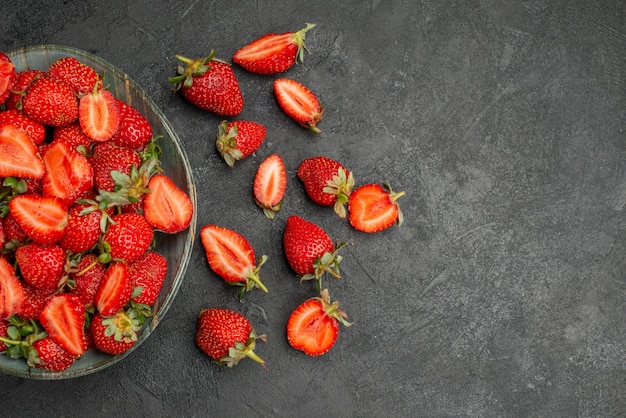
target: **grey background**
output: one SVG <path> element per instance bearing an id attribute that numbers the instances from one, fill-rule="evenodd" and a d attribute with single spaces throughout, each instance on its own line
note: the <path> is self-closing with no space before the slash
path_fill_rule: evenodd
<path id="1" fill-rule="evenodd" d="M 188 152 L 199 195 L 198 226 L 214 222 L 240 231 L 260 253 L 271 257 L 261 272 L 271 293 L 251 292 L 241 304 L 208 267 L 198 238 L 186 278 L 169 312 L 150 339 L 121 363 L 94 375 L 63 381 L 34 381 L 1 375 L 2 416 L 498 416 L 617 416 L 626 414 L 625 246 L 626 242 L 626 149 L 625 140 L 626 6 L 622 0 L 316 1 L 107 1 L 23 1 L 1 2 L 0 51 L 47 43 L 73 46 L 97 54 L 125 72 L 147 91 L 173 124 Z M 263 33 L 300 29 L 306 21 L 318 24 L 306 37 L 310 55 L 285 75 L 303 82 L 318 94 L 326 110 L 320 137 L 314 137 L 282 115 L 271 92 L 272 77 L 255 76 L 235 67 L 246 105 L 240 117 L 265 123 L 268 137 L 258 153 L 229 170 L 213 147 L 219 117 L 191 107 L 181 97 L 172 95 L 166 78 L 175 72 L 175 53 L 197 58 L 216 48 L 217 56 L 230 61 L 234 51 Z M 343 250 L 342 280 L 324 280 L 356 325 L 342 329 L 336 346 L 321 358 L 309 358 L 287 346 L 285 328 L 289 312 L 315 291 L 308 283 L 300 285 L 283 257 L 281 240 L 285 219 L 295 213 L 319 224 L 334 238 L 351 243 Z M 328 210 L 311 204 L 294 174 L 301 159 L 320 154 L 339 160 L 355 173 L 357 184 L 386 181 L 408 194 L 400 200 L 405 216 L 405 225 L 373 235 L 358 233 Z M 207 306 L 223 306 L 243 312 L 269 340 L 255 350 L 267 361 L 269 372 L 248 360 L 231 370 L 214 365 L 193 344 L 196 314 Z M 252 200 L 251 186 L 256 168 L 265 156 L 276 151 L 284 158 L 290 177 L 285 206 L 273 222 L 265 219 Z"/>

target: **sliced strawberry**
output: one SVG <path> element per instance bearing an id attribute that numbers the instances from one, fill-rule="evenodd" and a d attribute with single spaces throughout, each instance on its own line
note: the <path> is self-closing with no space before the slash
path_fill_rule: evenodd
<path id="1" fill-rule="evenodd" d="M 113 315 L 123 308 L 130 299 L 132 295 L 132 280 L 128 272 L 128 268 L 126 264 L 121 262 L 114 262 L 107 268 L 96 293 L 95 298 L 95 305 L 99 312 L 104 316 L 109 316 Z"/>
<path id="2" fill-rule="evenodd" d="M 318 99 L 313 92 L 302 84 L 294 80 L 285 78 L 279 78 L 274 81 L 274 92 L 280 107 L 288 116 L 302 126 L 318 135 L 321 131 L 316 125 L 322 120 L 323 112 L 323 108 Z"/>
<path id="3" fill-rule="evenodd" d="M 154 251 L 148 251 L 138 259 L 131 263 L 128 268 L 134 289 L 141 288 L 140 293 L 132 298 L 135 303 L 144 304 L 150 306 L 154 304 L 162 288 L 167 272 L 168 263 L 166 258 L 162 255 Z"/>
<path id="4" fill-rule="evenodd" d="M 21 282 L 16 275 L 14 270 L 10 263 L 4 258 L 0 256 L 0 319 L 5 319 L 15 314 L 20 313 L 23 307 L 25 300 L 25 293 Z"/>
<path id="5" fill-rule="evenodd" d="M 64 349 L 75 356 L 80 356 L 86 351 L 86 342 L 84 332 L 85 311 L 83 304 L 77 296 L 69 293 L 64 293 L 56 295 L 50 299 L 44 308 L 40 316 L 40 321 L 45 330 L 52 339 Z"/>
<path id="6" fill-rule="evenodd" d="M 4 53 L 0 51 L 0 105 L 6 100 L 14 86 L 16 82 L 18 75 L 17 69 L 9 57 Z"/>
<path id="7" fill-rule="evenodd" d="M 64 250 L 57 245 L 51 245 L 43 246 L 35 242 L 31 242 L 16 249 L 15 257 L 22 277 L 24 281 L 39 289 L 48 290 L 55 290 L 59 288 L 65 272 L 65 267 L 66 255 Z"/>
<path id="8" fill-rule="evenodd" d="M 201 239 L 210 268 L 230 285 L 243 286 L 243 289 L 250 290 L 256 286 L 260 288 L 267 293 L 267 289 L 260 279 L 259 274 L 261 266 L 266 260 L 266 256 L 261 257 L 258 264 L 256 263 L 254 250 L 247 239 L 235 231 L 216 225 L 210 224 L 204 226 L 201 230 Z"/>
<path id="9" fill-rule="evenodd" d="M 26 131 L 11 124 L 0 125 L 0 157 L 0 177 L 15 177 L 42 178 L 45 172 L 45 167 L 41 157 L 38 152 L 37 148 Z"/>
<path id="10" fill-rule="evenodd" d="M 47 196 L 55 196 L 61 199 L 65 204 L 69 205 L 86 192 L 92 189 L 93 185 L 93 169 L 87 158 L 78 152 L 75 148 L 63 141 L 57 141 L 50 144 L 44 151 L 42 156 L 46 171 L 43 177 L 43 182 L 42 186 L 43 194 Z"/>
<path id="11" fill-rule="evenodd" d="M 155 229 L 171 234 L 179 232 L 187 228 L 191 221 L 193 214 L 193 204 L 189 196 L 182 190 L 168 177 L 164 174 L 155 174 L 150 180 L 147 188 L 151 191 L 145 195 L 143 201 L 144 215 L 149 224 Z"/>
<path id="12" fill-rule="evenodd" d="M 120 115 L 120 123 L 118 129 L 111 139 L 115 144 L 135 149 L 143 149 L 151 140 L 153 135 L 153 131 L 149 122 L 138 110 L 122 101 L 118 100 Z"/>
<path id="13" fill-rule="evenodd" d="M 270 219 L 274 218 L 276 212 L 281 208 L 287 185 L 287 175 L 283 159 L 277 154 L 272 154 L 265 159 L 260 165 L 255 176 L 253 187 L 254 196 L 256 204 L 263 209 L 264 214 Z"/>
<path id="14" fill-rule="evenodd" d="M 9 208 L 17 223 L 28 236 L 33 240 L 43 245 L 47 245 L 52 244 L 60 240 L 63 236 L 67 225 L 68 215 L 67 207 L 59 198 L 48 196 L 41 196 L 34 194 L 24 194 L 13 197 L 9 203 Z"/>
<path id="15" fill-rule="evenodd" d="M 87 65 L 82 63 L 78 59 L 68 56 L 59 59 L 51 64 L 48 69 L 48 75 L 52 78 L 60 79 L 68 84 L 78 94 L 87 94 L 91 92 L 96 88 L 101 88 L 102 84 L 102 80 L 96 71 Z"/>
<path id="16" fill-rule="evenodd" d="M 79 121 L 81 128 L 87 137 L 100 142 L 108 140 L 114 135 L 118 128 L 120 123 L 120 114 L 118 101 L 110 91 L 94 89 L 94 91 L 81 97 L 79 104 Z"/>
<path id="17" fill-rule="evenodd" d="M 26 131 L 35 145 L 41 144 L 45 140 L 46 132 L 44 125 L 29 118 L 17 109 L 10 109 L 5 111 L 0 112 L 0 126 L 10 123 Z"/>
<path id="18" fill-rule="evenodd" d="M 348 219 L 350 224 L 356 229 L 363 232 L 372 233 L 380 231 L 390 227 L 395 223 L 401 224 L 403 220 L 402 213 L 396 200 L 404 195 L 404 192 L 394 192 L 388 185 L 370 184 L 366 184 L 354 190 L 350 196 L 348 204 Z"/>

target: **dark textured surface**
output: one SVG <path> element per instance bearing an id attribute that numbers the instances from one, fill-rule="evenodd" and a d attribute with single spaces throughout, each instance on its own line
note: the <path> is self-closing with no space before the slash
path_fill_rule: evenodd
<path id="1" fill-rule="evenodd" d="M 271 293 L 251 292 L 241 304 L 208 268 L 198 238 L 185 281 L 171 309 L 149 340 L 122 362 L 98 374 L 64 381 L 34 381 L 0 375 L 3 416 L 40 416 L 616 416 L 626 414 L 625 246 L 626 242 L 626 147 L 624 129 L 626 114 L 626 7 L 621 0 L 346 1 L 243 2 L 161 1 L 74 2 L 2 1 L 0 51 L 46 43 L 68 45 L 95 53 L 124 71 L 147 91 L 177 130 L 191 160 L 199 197 L 198 224 L 217 223 L 240 231 L 258 251 L 271 257 L 262 272 Z M 315 138 L 283 116 L 271 93 L 272 78 L 247 74 L 236 68 L 246 104 L 240 117 L 266 123 L 269 135 L 258 153 L 229 170 L 215 151 L 214 138 L 220 118 L 193 108 L 171 92 L 166 79 L 175 69 L 175 53 L 198 58 L 213 49 L 227 61 L 235 50 L 263 33 L 300 29 L 306 21 L 319 24 L 306 37 L 311 55 L 285 75 L 300 80 L 318 94 L 326 108 L 322 135 Z M 293 212 L 317 223 L 336 239 L 350 242 L 343 252 L 342 279 L 324 281 L 356 324 L 342 331 L 336 347 L 320 358 L 308 358 L 287 345 L 284 328 L 290 311 L 315 291 L 308 283 L 300 285 L 283 258 L 281 240 L 285 219 Z M 355 173 L 357 183 L 388 181 L 408 194 L 400 200 L 405 216 L 405 225 L 374 235 L 358 234 L 329 210 L 316 207 L 307 199 L 294 173 L 301 160 L 319 153 L 340 160 Z M 267 361 L 269 372 L 248 360 L 233 369 L 219 368 L 197 350 L 193 342 L 196 313 L 207 306 L 223 306 L 243 312 L 269 340 L 255 350 Z M 288 168 L 289 186 L 284 207 L 274 221 L 266 220 L 251 199 L 251 181 L 261 159 L 274 152 L 282 154 Z"/>

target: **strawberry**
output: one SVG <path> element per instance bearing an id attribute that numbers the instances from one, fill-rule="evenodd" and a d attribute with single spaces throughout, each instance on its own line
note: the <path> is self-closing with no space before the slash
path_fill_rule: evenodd
<path id="1" fill-rule="evenodd" d="M 67 369 L 74 363 L 78 356 L 69 352 L 56 342 L 49 336 L 34 341 L 27 360 L 29 366 L 51 371 L 62 371 Z"/>
<path id="2" fill-rule="evenodd" d="M 216 148 L 222 157 L 230 167 L 234 166 L 235 161 L 240 160 L 247 157 L 259 149 L 266 136 L 266 130 L 265 126 L 259 123 L 250 121 L 234 121 L 229 123 L 222 121 L 218 127 L 218 133 L 216 143 Z"/>
<path id="3" fill-rule="evenodd" d="M 348 218 L 350 224 L 356 229 L 363 232 L 372 233 L 380 231 L 390 227 L 395 223 L 402 224 L 403 218 L 402 213 L 396 200 L 404 195 L 404 192 L 394 192 L 389 185 L 370 184 L 366 184 L 354 190 L 351 195 L 348 204 L 348 209 L 349 213 Z"/>
<path id="4" fill-rule="evenodd" d="M 122 213 L 111 217 L 112 224 L 108 228 L 103 237 L 104 246 L 108 247 L 106 253 L 114 260 L 123 260 L 130 263 L 139 258 L 143 253 L 147 251 L 151 244 L 153 239 L 154 232 L 152 228 L 141 214 L 133 213 Z"/>
<path id="5" fill-rule="evenodd" d="M 232 367 L 245 357 L 249 357 L 265 367 L 265 363 L 254 351 L 257 339 L 265 340 L 265 335 L 257 336 L 249 320 L 240 313 L 223 308 L 206 308 L 199 313 L 197 330 L 195 340 L 197 346 L 218 364 Z"/>
<path id="6" fill-rule="evenodd" d="M 302 62 L 306 48 L 304 44 L 306 32 L 316 25 L 307 23 L 304 28 L 296 32 L 286 32 L 281 34 L 273 33 L 269 33 L 264 35 L 243 47 L 234 53 L 233 57 L 233 61 L 248 71 L 260 74 L 274 74 L 286 71 L 290 68 L 298 61 Z"/>
<path id="7" fill-rule="evenodd" d="M 346 313 L 340 309 L 337 301 L 331 303 L 330 300 L 328 289 L 323 289 L 319 297 L 309 299 L 300 305 L 290 314 L 287 325 L 287 338 L 290 345 L 297 350 L 299 350 L 310 356 L 319 356 L 329 351 L 335 343 L 338 337 L 339 327 L 339 323 L 348 326 L 353 325 L 348 322 Z"/>
<path id="8" fill-rule="evenodd" d="M 167 272 L 168 263 L 166 258 L 162 255 L 154 251 L 148 251 L 128 266 L 129 275 L 133 284 L 133 289 L 141 288 L 141 292 L 137 295 L 132 297 L 133 302 L 150 306 L 154 304 L 162 288 Z"/>
<path id="9" fill-rule="evenodd" d="M 44 245 L 48 245 L 58 242 L 64 235 L 68 219 L 68 212 L 67 207 L 59 198 L 50 196 L 41 196 L 29 193 L 13 197 L 9 203 L 9 208 L 17 223 L 21 228 L 32 240 Z"/>
<path id="10" fill-rule="evenodd" d="M 102 80 L 96 71 L 87 65 L 82 63 L 74 57 L 67 56 L 57 60 L 50 65 L 47 72 L 49 77 L 61 80 L 65 82 L 78 94 L 87 94 L 93 91 L 94 87 L 98 88 L 102 88 Z"/>
<path id="11" fill-rule="evenodd" d="M 146 194 L 143 199 L 143 203 L 144 215 L 148 223 L 154 228 L 163 232 L 171 234 L 177 233 L 187 228 L 191 222 L 193 214 L 193 204 L 189 196 L 182 190 L 168 177 L 164 174 L 156 174 L 151 177 L 148 186 L 150 193 Z"/>
<path id="12" fill-rule="evenodd" d="M 120 123 L 120 114 L 118 101 L 111 92 L 103 89 L 94 88 L 92 92 L 83 95 L 80 99 L 78 111 L 79 115 L 79 123 L 85 135 L 95 141 L 100 142 L 108 140 L 116 133 Z"/>
<path id="13" fill-rule="evenodd" d="M 78 101 L 71 87 L 61 80 L 54 79 L 47 77 L 41 77 L 34 80 L 27 89 L 23 98 L 22 105 L 24 114 L 34 120 L 45 125 L 60 126 L 70 124 L 78 119 Z"/>
<path id="14" fill-rule="evenodd" d="M 274 81 L 274 92 L 280 107 L 288 116 L 299 124 L 315 134 L 322 133 L 317 124 L 322 120 L 323 112 L 323 107 L 314 93 L 302 84 L 294 80 L 285 78 L 279 78 Z"/>
<path id="15" fill-rule="evenodd" d="M 296 215 L 291 215 L 287 220 L 283 236 L 283 247 L 289 266 L 304 280 L 316 279 L 318 288 L 321 289 L 321 278 L 325 271 L 337 278 L 340 278 L 339 265 L 343 259 L 337 252 L 345 243 L 335 246 L 326 232 L 317 225 Z"/>
<path id="16" fill-rule="evenodd" d="M 43 152 L 42 157 L 46 170 L 42 180 L 42 190 L 44 195 L 49 196 L 55 196 L 62 200 L 65 204 L 70 205 L 78 198 L 86 192 L 93 188 L 93 169 L 87 158 L 78 152 L 75 148 L 63 141 L 57 141 L 51 143 Z"/>
<path id="17" fill-rule="evenodd" d="M 47 75 L 44 71 L 32 69 L 28 69 L 18 73 L 16 82 L 9 95 L 5 103 L 7 109 L 18 110 L 22 111 L 22 102 L 25 92 L 32 82 L 37 78 L 45 77 Z"/>
<path id="18" fill-rule="evenodd" d="M 10 109 L 5 111 L 0 112 L 0 126 L 5 124 L 10 123 L 26 131 L 32 141 L 36 145 L 41 144 L 45 139 L 46 133 L 45 126 L 29 118 L 17 109 Z"/>
<path id="19" fill-rule="evenodd" d="M 118 100 L 119 111 L 120 115 L 120 121 L 118 129 L 111 139 L 117 145 L 135 149 L 143 149 L 151 140 L 153 135 L 153 131 L 149 122 L 138 110 L 122 101 Z"/>
<path id="20" fill-rule="evenodd" d="M 190 59 L 179 55 L 175 56 L 183 65 L 178 66 L 178 76 L 169 78 L 170 82 L 174 84 L 174 91 L 180 90 L 187 101 L 200 108 L 223 116 L 230 117 L 238 115 L 243 110 L 243 99 L 238 82 L 231 66 L 224 62 L 214 58 L 215 51 L 211 51 L 210 55 L 206 58 Z"/>
<path id="21" fill-rule="evenodd" d="M 277 154 L 272 154 L 265 159 L 259 166 L 254 179 L 253 187 L 253 191 L 256 204 L 263 209 L 264 214 L 270 219 L 274 218 L 276 212 L 281 208 L 287 185 L 287 175 L 283 159 Z"/>
<path id="22" fill-rule="evenodd" d="M 51 338 L 65 350 L 76 356 L 81 356 L 86 349 L 86 342 L 84 334 L 84 329 L 85 313 L 84 306 L 80 299 L 75 295 L 68 293 L 64 293 L 53 296 L 46 304 L 40 316 L 40 323 Z"/>
<path id="23" fill-rule="evenodd" d="M 42 178 L 45 172 L 45 167 L 40 155 L 35 145 L 26 131 L 10 123 L 0 125 L 0 156 L 0 177 L 17 177 Z"/>
<path id="24" fill-rule="evenodd" d="M 58 243 L 61 248 L 74 254 L 82 253 L 89 250 L 97 244 L 102 232 L 102 227 L 103 217 L 109 216 L 104 211 L 93 208 L 93 205 L 85 203 L 78 203 L 71 206 L 68 211 L 68 220 L 65 234 Z"/>
<path id="25" fill-rule="evenodd" d="M 9 245 L 12 250 L 15 250 L 18 246 L 24 244 L 29 240 L 28 236 L 16 221 L 14 216 L 9 212 L 2 220 L 2 228 L 4 232 L 5 238 L 5 250 Z"/>
<path id="26" fill-rule="evenodd" d="M 8 329 L 11 325 L 11 323 L 6 319 L 0 319 L 0 338 L 9 338 L 9 334 Z M 0 353 L 2 353 L 9 347 L 7 344 L 2 341 L 0 341 Z"/>
<path id="27" fill-rule="evenodd" d="M 65 126 L 59 127 L 55 127 L 52 132 L 52 142 L 58 141 L 62 141 L 73 147 L 77 147 L 82 146 L 87 150 L 95 141 L 85 135 L 80 126 L 78 121 L 71 124 Z"/>
<path id="28" fill-rule="evenodd" d="M 334 211 L 342 218 L 346 217 L 345 205 L 347 202 L 354 184 L 354 179 L 353 174 L 340 163 L 327 157 L 321 156 L 316 156 L 302 161 L 297 170 L 297 177 L 302 181 L 305 190 L 307 194 L 316 204 L 324 206 L 334 206 Z"/>
<path id="29" fill-rule="evenodd" d="M 53 245 L 43 246 L 35 242 L 31 242 L 16 249 L 15 256 L 20 273 L 24 281 L 36 288 L 44 290 L 56 290 L 62 285 L 61 281 L 65 272 L 66 255 L 64 250 L 57 245 Z"/>
<path id="30" fill-rule="evenodd" d="M 79 261 L 74 271 L 70 273 L 69 278 L 72 284 L 71 293 L 76 294 L 82 301 L 86 308 L 90 308 L 95 305 L 95 296 L 106 270 L 106 265 L 99 262 L 96 254 L 86 254 Z"/>
<path id="31" fill-rule="evenodd" d="M 44 308 L 49 300 L 57 293 L 57 289 L 50 290 L 48 289 L 40 289 L 22 281 L 25 296 L 25 300 L 19 313 L 20 318 L 38 320 Z"/>
<path id="32" fill-rule="evenodd" d="M 112 316 L 124 307 L 131 298 L 132 294 L 133 284 L 126 263 L 120 262 L 113 262 L 107 268 L 102 278 L 95 296 L 95 306 L 102 316 Z"/>
<path id="33" fill-rule="evenodd" d="M 139 316 L 134 308 L 127 311 L 121 310 L 110 317 L 104 317 L 101 313 L 96 313 L 91 321 L 90 329 L 94 344 L 102 352 L 113 355 L 119 355 L 129 350 L 137 342 L 137 334 L 143 324 L 143 318 Z"/>
<path id="34" fill-rule="evenodd" d="M 268 290 L 259 277 L 261 267 L 267 259 L 265 255 L 260 258 L 257 266 L 254 250 L 246 238 L 235 231 L 216 225 L 210 224 L 203 226 L 200 233 L 201 239 L 210 268 L 230 285 L 242 286 L 241 292 L 258 287 L 267 293 Z"/>
<path id="35" fill-rule="evenodd" d="M 0 319 L 5 319 L 10 317 L 15 314 L 19 313 L 22 309 L 25 301 L 25 295 L 22 283 L 17 277 L 13 268 L 9 262 L 4 258 L 0 256 Z"/>
<path id="36" fill-rule="evenodd" d="M 115 187 L 115 182 L 111 176 L 111 171 L 118 171 L 127 175 L 130 174 L 132 166 L 139 167 L 141 164 L 141 156 L 135 151 L 126 147 L 120 147 L 111 141 L 95 144 L 93 154 L 89 160 L 92 165 L 94 172 L 94 182 L 97 189 L 113 192 Z"/>
<path id="37" fill-rule="evenodd" d="M 0 52 L 0 104 L 2 104 L 9 96 L 12 89 L 13 89 L 17 79 L 18 75 L 17 69 L 11 60 L 9 56 L 2 52 Z"/>

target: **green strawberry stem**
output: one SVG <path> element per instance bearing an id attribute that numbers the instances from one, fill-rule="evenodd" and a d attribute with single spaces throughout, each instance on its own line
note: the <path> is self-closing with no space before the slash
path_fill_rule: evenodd
<path id="1" fill-rule="evenodd" d="M 212 50 L 208 57 L 195 59 L 191 59 L 180 55 L 176 55 L 177 60 L 186 65 L 186 66 L 179 65 L 177 69 L 178 76 L 168 78 L 171 84 L 173 82 L 175 91 L 184 86 L 189 88 L 193 83 L 193 77 L 200 76 L 209 70 L 210 66 L 208 65 L 215 55 L 215 50 Z"/>
<path id="2" fill-rule="evenodd" d="M 246 278 L 246 290 L 252 289 L 255 285 L 260 288 L 263 292 L 268 293 L 267 287 L 263 284 L 259 275 L 260 269 L 263 264 L 267 261 L 268 257 L 264 255 L 260 257 L 256 267 L 250 271 Z M 251 281 L 252 283 L 247 282 Z"/>
<path id="3" fill-rule="evenodd" d="M 298 47 L 297 54 L 297 61 L 303 62 L 304 52 L 308 50 L 305 45 L 306 32 L 316 26 L 316 24 L 306 23 L 304 28 L 294 33 L 292 40 Z"/>

